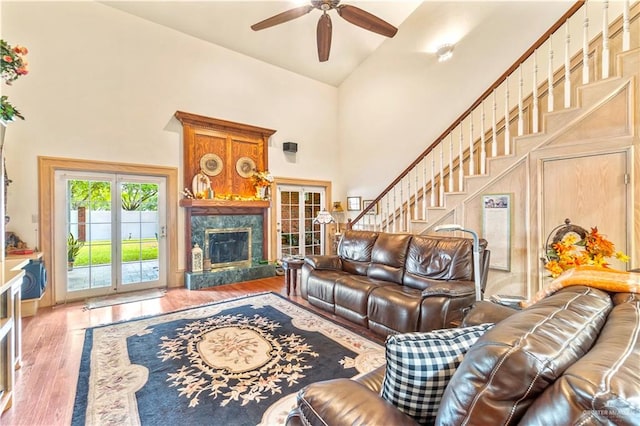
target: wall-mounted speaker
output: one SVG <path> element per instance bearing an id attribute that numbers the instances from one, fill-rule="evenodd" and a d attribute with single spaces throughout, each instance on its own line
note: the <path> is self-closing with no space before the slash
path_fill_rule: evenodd
<path id="1" fill-rule="evenodd" d="M 296 153 L 297 151 L 298 144 L 293 142 L 284 142 L 283 145 L 283 151 L 286 152 L 292 153 Z"/>

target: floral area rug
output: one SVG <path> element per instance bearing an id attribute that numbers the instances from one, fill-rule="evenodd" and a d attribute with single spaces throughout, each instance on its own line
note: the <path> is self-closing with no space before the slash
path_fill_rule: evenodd
<path id="1" fill-rule="evenodd" d="M 304 386 L 315 381 L 341 377 L 350 378 L 370 371 L 384 363 L 384 348 L 274 293 L 265 293 L 151 317 L 87 329 L 80 369 L 72 425 L 176 425 L 181 424 L 270 425 L 283 424 L 290 409 L 294 407 L 296 392 Z"/>

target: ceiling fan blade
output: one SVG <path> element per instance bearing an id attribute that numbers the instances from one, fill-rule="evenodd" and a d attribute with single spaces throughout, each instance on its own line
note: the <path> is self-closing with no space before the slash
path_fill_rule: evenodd
<path id="1" fill-rule="evenodd" d="M 357 7 L 348 5 L 339 5 L 337 8 L 337 12 L 342 18 L 351 23 L 365 29 L 387 37 L 394 37 L 397 32 L 397 28 L 376 16 Z"/>
<path id="2" fill-rule="evenodd" d="M 318 22 L 317 29 L 317 41 L 318 57 L 320 62 L 324 62 L 328 60 L 330 52 L 332 35 L 332 23 L 330 18 L 328 14 L 323 13 Z"/>
<path id="3" fill-rule="evenodd" d="M 265 29 L 276 25 L 284 23 L 307 14 L 315 8 L 311 5 L 307 5 L 288 10 L 279 14 L 273 16 L 257 23 L 250 27 L 255 31 Z"/>

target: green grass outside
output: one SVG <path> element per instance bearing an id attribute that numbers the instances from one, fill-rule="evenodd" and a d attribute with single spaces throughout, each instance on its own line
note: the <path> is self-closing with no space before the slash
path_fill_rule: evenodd
<path id="1" fill-rule="evenodd" d="M 143 260 L 153 260 L 158 259 L 158 241 L 154 238 L 138 240 L 126 240 L 122 242 L 122 258 L 123 262 L 131 262 Z M 111 242 L 107 240 L 102 241 L 94 241 L 90 244 L 86 244 L 81 248 L 75 261 L 73 266 L 88 266 L 90 254 L 91 256 L 91 265 L 99 265 L 110 264 L 112 255 L 111 250 Z"/>

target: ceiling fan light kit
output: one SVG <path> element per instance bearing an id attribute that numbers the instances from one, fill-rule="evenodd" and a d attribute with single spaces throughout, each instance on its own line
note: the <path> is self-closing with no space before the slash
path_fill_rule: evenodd
<path id="1" fill-rule="evenodd" d="M 394 37 L 397 32 L 397 28 L 376 16 L 357 7 L 348 5 L 340 5 L 340 0 L 311 0 L 310 5 L 297 7 L 275 15 L 257 23 L 250 27 L 255 31 L 257 31 L 281 24 L 305 15 L 309 13 L 312 9 L 317 9 L 323 12 L 319 19 L 317 27 L 317 48 L 319 61 L 323 62 L 329 59 L 332 35 L 332 26 L 331 19 L 327 12 L 333 9 L 337 11 L 338 15 L 350 23 L 372 32 L 388 37 Z"/>

